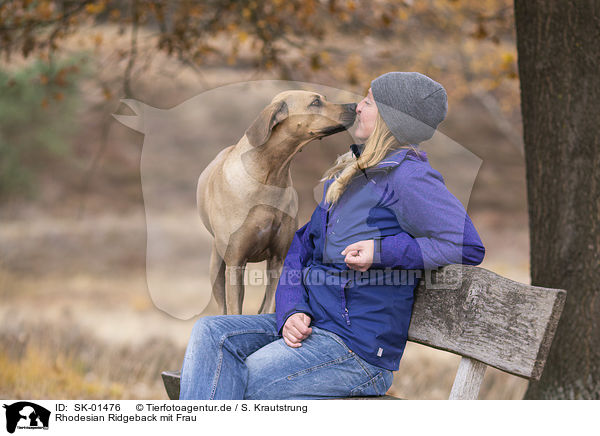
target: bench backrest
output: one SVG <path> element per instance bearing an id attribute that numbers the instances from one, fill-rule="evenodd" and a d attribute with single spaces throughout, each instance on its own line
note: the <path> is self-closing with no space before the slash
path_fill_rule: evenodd
<path id="1" fill-rule="evenodd" d="M 408 337 L 411 341 L 458 354 L 466 358 L 461 363 L 453 391 L 457 395 L 473 396 L 474 389 L 478 394 L 479 386 L 469 386 L 481 381 L 485 367 L 489 365 L 512 374 L 535 380 L 540 378 L 566 297 L 566 291 L 532 286 L 515 282 L 482 268 L 464 265 L 452 265 L 426 273 L 415 293 L 415 300 Z"/>

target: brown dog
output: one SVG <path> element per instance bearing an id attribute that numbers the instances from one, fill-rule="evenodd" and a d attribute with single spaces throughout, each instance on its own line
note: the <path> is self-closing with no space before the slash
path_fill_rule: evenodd
<path id="1" fill-rule="evenodd" d="M 298 198 L 291 181 L 290 164 L 295 154 L 311 141 L 345 130 L 354 123 L 356 104 L 336 104 L 328 102 L 324 96 L 308 91 L 286 91 L 275 96 L 270 104 L 262 111 L 237 144 L 227 147 L 209 164 L 199 177 L 197 189 L 197 206 L 204 224 L 214 238 L 210 263 L 210 276 L 215 300 L 223 314 L 241 314 L 244 294 L 244 272 L 247 262 L 267 261 L 268 281 L 260 313 L 274 312 L 275 301 L 274 297 L 282 265 L 298 225 L 297 220 Z"/>

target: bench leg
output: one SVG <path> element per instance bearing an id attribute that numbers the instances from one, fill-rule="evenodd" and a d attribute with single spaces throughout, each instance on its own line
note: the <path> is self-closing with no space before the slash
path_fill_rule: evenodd
<path id="1" fill-rule="evenodd" d="M 174 400 L 179 400 L 180 386 L 180 381 L 181 371 L 165 371 L 161 373 L 161 374 L 165 388 L 167 392 L 169 399 Z"/>
<path id="2" fill-rule="evenodd" d="M 477 400 L 487 365 L 474 359 L 463 357 L 460 362 L 459 366 L 450 395 L 448 400 Z"/>

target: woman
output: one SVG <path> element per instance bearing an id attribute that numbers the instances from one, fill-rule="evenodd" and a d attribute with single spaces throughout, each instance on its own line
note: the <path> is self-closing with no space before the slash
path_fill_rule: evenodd
<path id="1" fill-rule="evenodd" d="M 308 223 L 297 231 L 286 257 L 277 290 L 275 314 L 210 316 L 199 319 L 194 326 L 182 367 L 180 399 L 310 399 L 355 396 L 384 395 L 391 385 L 405 346 L 414 296 L 420 271 L 454 263 L 480 264 L 485 251 L 473 225 L 460 202 L 447 190 L 440 174 L 431 168 L 424 152 L 419 152 L 417 144 L 431 137 L 447 113 L 447 95 L 441 84 L 419 73 L 394 72 L 385 74 L 372 81 L 368 94 L 356 107 L 358 123 L 355 136 L 366 142 L 340 157 L 325 174 L 324 197 Z"/>

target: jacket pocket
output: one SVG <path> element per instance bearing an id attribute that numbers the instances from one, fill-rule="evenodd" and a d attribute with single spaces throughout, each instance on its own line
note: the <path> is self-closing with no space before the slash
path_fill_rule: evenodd
<path id="1" fill-rule="evenodd" d="M 326 362 L 320 363 L 316 365 L 299 371 L 294 373 L 287 376 L 287 380 L 291 380 L 298 377 L 308 375 L 316 371 L 326 369 L 334 365 L 336 365 L 346 361 L 349 359 L 353 358 L 353 356 L 350 352 L 346 354 Z"/>

